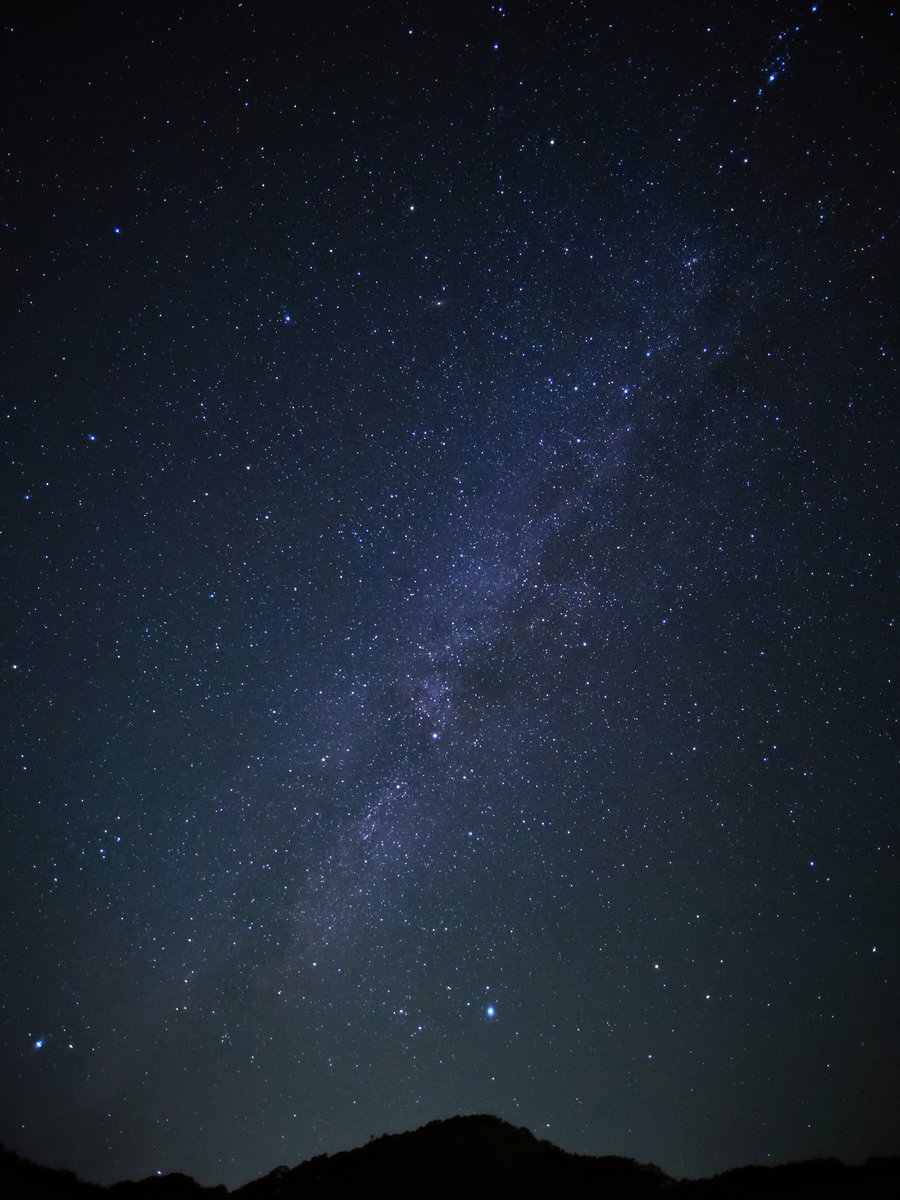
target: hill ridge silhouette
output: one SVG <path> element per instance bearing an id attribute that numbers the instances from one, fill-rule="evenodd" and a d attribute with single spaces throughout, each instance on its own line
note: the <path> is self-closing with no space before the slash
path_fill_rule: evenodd
<path id="1" fill-rule="evenodd" d="M 659 1196 L 677 1200 L 746 1200 L 814 1197 L 823 1200 L 891 1200 L 900 1195 L 900 1158 L 871 1158 L 861 1165 L 848 1165 L 833 1157 L 771 1166 L 747 1165 L 708 1178 L 676 1180 L 654 1165 L 619 1156 L 590 1156 L 571 1153 L 529 1131 L 489 1114 L 472 1114 L 432 1121 L 414 1130 L 375 1137 L 364 1145 L 330 1155 L 320 1154 L 293 1167 L 283 1166 L 229 1191 L 224 1185 L 205 1187 L 186 1175 L 175 1173 L 105 1186 L 85 1182 L 69 1171 L 40 1166 L 0 1146 L 0 1193 L 10 1200 L 38 1196 L 61 1200 L 193 1200 L 302 1200 L 306 1197 L 359 1195 L 374 1187 L 389 1195 L 496 1196 L 498 1189 L 534 1194 L 542 1190 L 614 1200 L 646 1200 Z"/>

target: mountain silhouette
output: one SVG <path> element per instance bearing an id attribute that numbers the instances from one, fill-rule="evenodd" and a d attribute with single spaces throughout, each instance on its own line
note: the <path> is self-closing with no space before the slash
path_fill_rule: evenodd
<path id="1" fill-rule="evenodd" d="M 320 1155 L 292 1168 L 283 1166 L 230 1192 L 223 1186 L 206 1188 L 185 1175 L 172 1174 L 103 1187 L 83 1181 L 70 1172 L 40 1166 L 0 1147 L 0 1194 L 7 1200 L 37 1197 L 53 1200 L 183 1200 L 296 1200 L 345 1196 L 450 1197 L 549 1196 L 591 1197 L 599 1200 L 806 1200 L 895 1200 L 900 1194 L 900 1158 L 877 1158 L 855 1167 L 830 1158 L 770 1167 L 750 1166 L 734 1169 L 708 1179 L 674 1180 L 656 1166 L 616 1156 L 596 1157 L 573 1154 L 491 1115 L 472 1115 L 434 1121 L 415 1131 L 375 1138 L 362 1147 L 332 1155 Z"/>

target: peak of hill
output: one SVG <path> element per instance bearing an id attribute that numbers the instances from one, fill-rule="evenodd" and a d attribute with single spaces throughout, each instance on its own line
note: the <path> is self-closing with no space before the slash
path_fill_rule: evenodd
<path id="1" fill-rule="evenodd" d="M 586 1186 L 600 1177 L 607 1188 L 616 1187 L 618 1196 L 655 1196 L 667 1178 L 656 1166 L 645 1167 L 625 1158 L 589 1158 L 570 1154 L 549 1142 L 536 1138 L 529 1130 L 513 1126 L 492 1115 L 474 1115 L 434 1121 L 412 1132 L 378 1137 L 362 1147 L 330 1156 L 319 1156 L 293 1169 L 281 1168 L 235 1192 L 243 1200 L 283 1200 L 302 1195 L 324 1195 L 333 1187 L 339 1190 L 366 1186 L 376 1179 L 390 1188 L 421 1187 L 444 1193 L 448 1191 L 543 1186 Z"/>
<path id="2" fill-rule="evenodd" d="M 283 1166 L 229 1193 L 224 1187 L 204 1188 L 189 1177 L 175 1174 L 121 1182 L 107 1188 L 81 1181 L 71 1172 L 42 1167 L 0 1147 L 0 1194 L 7 1200 L 38 1196 L 50 1200 L 225 1200 L 228 1196 L 248 1200 L 300 1200 L 366 1194 L 371 1189 L 389 1196 L 488 1197 L 494 1200 L 498 1194 L 561 1194 L 616 1200 L 748 1200 L 808 1197 L 816 1200 L 891 1200 L 900 1195 L 900 1159 L 871 1159 L 861 1166 L 849 1166 L 832 1158 L 772 1167 L 747 1166 L 708 1179 L 675 1181 L 655 1166 L 616 1156 L 596 1157 L 573 1154 L 491 1115 L 470 1115 L 435 1121 L 409 1132 L 381 1136 L 360 1147 L 332 1155 L 320 1155 L 292 1168 Z"/>

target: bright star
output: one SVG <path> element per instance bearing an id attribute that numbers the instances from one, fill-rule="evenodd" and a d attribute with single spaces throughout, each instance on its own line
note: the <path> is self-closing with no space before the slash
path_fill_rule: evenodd
<path id="1" fill-rule="evenodd" d="M 492 1005 L 487 1005 L 485 1012 L 486 1017 L 490 1019 L 494 1018 L 495 1014 L 495 1007 Z"/>

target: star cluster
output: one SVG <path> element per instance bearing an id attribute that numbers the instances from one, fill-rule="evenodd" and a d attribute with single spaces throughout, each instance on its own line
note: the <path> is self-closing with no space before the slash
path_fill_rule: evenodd
<path id="1" fill-rule="evenodd" d="M 576 1151 L 651 1159 L 673 1174 L 706 1174 L 748 1161 L 896 1152 L 898 1053 L 895 640 L 895 309 L 894 15 L 886 4 L 762 4 L 182 5 L 25 10 L 4 19 L 3 430 L 2 948 L 0 1141 L 101 1182 L 168 1169 L 234 1185 L 274 1167 L 458 1112 L 491 1111 Z"/>

